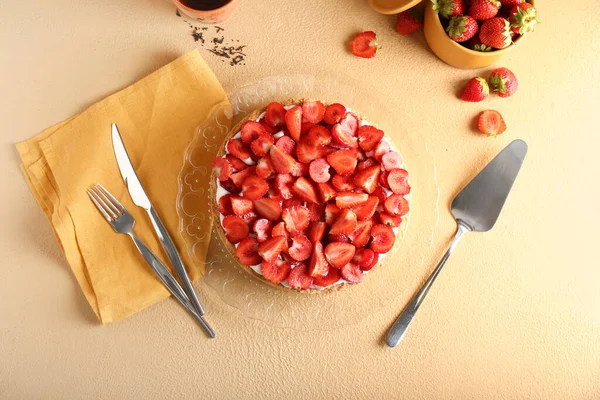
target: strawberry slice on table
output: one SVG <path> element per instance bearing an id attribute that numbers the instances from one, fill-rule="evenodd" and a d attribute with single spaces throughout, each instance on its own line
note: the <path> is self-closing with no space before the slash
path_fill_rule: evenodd
<path id="1" fill-rule="evenodd" d="M 253 121 L 246 121 L 241 127 L 241 139 L 243 143 L 249 144 L 262 135 L 270 135 L 266 130 L 259 122 Z"/>
<path id="2" fill-rule="evenodd" d="M 285 116 L 287 112 L 283 105 L 277 102 L 272 102 L 267 105 L 265 113 L 265 122 L 270 126 L 275 128 L 281 126 L 285 123 Z"/>
<path id="3" fill-rule="evenodd" d="M 241 217 L 254 210 L 254 206 L 252 201 L 239 196 L 231 196 L 230 198 L 232 209 L 236 215 Z"/>
<path id="4" fill-rule="evenodd" d="M 287 238 L 284 236 L 275 236 L 260 244 L 258 248 L 258 252 L 261 257 L 266 261 L 271 263 L 275 261 L 275 260 L 281 252 L 287 249 Z"/>
<path id="5" fill-rule="evenodd" d="M 270 156 L 273 164 L 277 172 L 281 174 L 289 174 L 293 170 L 297 163 L 295 159 L 290 155 L 285 152 L 277 146 L 272 146 L 269 151 Z"/>
<path id="6" fill-rule="evenodd" d="M 279 148 L 289 155 L 291 155 L 295 154 L 296 143 L 293 139 L 288 136 L 282 136 L 275 142 L 275 146 Z"/>
<path id="7" fill-rule="evenodd" d="M 325 111 L 325 106 L 319 101 L 312 102 L 304 102 L 302 105 L 302 117 L 308 122 L 316 124 L 322 121 Z"/>
<path id="8" fill-rule="evenodd" d="M 329 270 L 329 266 L 325 258 L 323 251 L 323 246 L 321 242 L 316 242 L 313 246 L 310 260 L 309 264 L 308 273 L 311 277 L 320 276 L 326 276 Z"/>
<path id="9" fill-rule="evenodd" d="M 330 124 L 328 125 L 333 125 L 339 122 L 346 113 L 346 109 L 344 105 L 337 103 L 333 103 L 335 104 L 328 105 L 325 109 L 324 117 L 323 118 L 325 123 Z"/>
<path id="10" fill-rule="evenodd" d="M 335 221 L 341 212 L 341 208 L 340 210 L 335 204 L 327 204 L 325 208 L 325 221 L 328 225 L 332 226 Z"/>
<path id="11" fill-rule="evenodd" d="M 220 182 L 221 187 L 223 187 L 227 192 L 238 194 L 240 191 L 239 187 L 237 186 L 236 185 L 232 179 L 230 177 L 230 179 Z"/>
<path id="12" fill-rule="evenodd" d="M 231 203 L 231 199 L 232 195 L 230 193 L 219 198 L 218 205 L 218 209 L 220 213 L 224 216 L 234 214 L 233 209 Z"/>
<path id="13" fill-rule="evenodd" d="M 310 221 L 310 216 L 309 212 L 307 208 L 303 206 L 294 206 L 289 208 L 284 209 L 282 214 L 282 218 L 289 233 L 293 234 L 302 232 L 307 228 Z"/>
<path id="14" fill-rule="evenodd" d="M 408 201 L 401 195 L 394 193 L 388 197 L 384 203 L 384 207 L 387 213 L 393 215 L 402 216 L 408 213 L 409 209 Z"/>
<path id="15" fill-rule="evenodd" d="M 280 258 L 278 258 L 272 263 L 266 262 L 268 261 L 263 261 L 261 265 L 261 272 L 264 278 L 275 284 L 279 284 L 287 279 L 290 274 L 291 269 L 291 265 L 287 262 Z"/>
<path id="16" fill-rule="evenodd" d="M 371 235 L 372 239 L 370 247 L 374 252 L 379 253 L 384 253 L 389 252 L 392 248 L 395 242 L 395 235 L 391 227 L 382 224 L 378 224 L 373 226 L 371 230 Z"/>
<path id="17" fill-rule="evenodd" d="M 331 132 L 332 140 L 331 145 L 337 144 L 341 148 L 354 148 L 358 147 L 358 143 L 357 138 L 353 136 L 344 130 L 339 122 L 332 127 Z"/>
<path id="18" fill-rule="evenodd" d="M 247 223 L 243 219 L 238 216 L 230 215 L 223 218 L 222 224 L 226 237 L 229 242 L 234 244 L 239 242 L 247 237 L 249 233 L 249 228 Z"/>
<path id="19" fill-rule="evenodd" d="M 247 178 L 253 175 L 255 175 L 255 168 L 256 167 L 252 166 L 235 173 L 231 175 L 231 179 L 236 186 L 241 189 L 244 182 Z"/>
<path id="20" fill-rule="evenodd" d="M 305 206 L 308 208 L 311 222 L 316 221 L 321 221 L 324 217 L 325 209 L 325 205 L 320 203 L 318 204 L 310 203 Z"/>
<path id="21" fill-rule="evenodd" d="M 274 143 L 274 137 L 270 134 L 265 132 L 260 134 L 251 144 L 251 149 L 256 156 L 261 157 L 267 154 L 270 148 Z"/>
<path id="22" fill-rule="evenodd" d="M 353 55 L 363 58 L 371 58 L 375 56 L 379 46 L 377 42 L 377 38 L 375 32 L 371 31 L 366 31 L 357 34 L 350 43 L 350 49 Z"/>
<path id="23" fill-rule="evenodd" d="M 218 176 L 219 181 L 225 181 L 231 177 L 231 175 L 234 171 L 233 167 L 226 158 L 216 157 L 213 161 L 212 166 Z"/>
<path id="24" fill-rule="evenodd" d="M 230 154 L 228 154 L 225 156 L 227 160 L 232 166 L 235 171 L 240 171 L 247 168 L 248 164 L 245 163 L 240 159 Z"/>
<path id="25" fill-rule="evenodd" d="M 243 182 L 242 187 L 242 195 L 247 199 L 252 200 L 256 200 L 261 198 L 268 192 L 269 186 L 265 180 L 255 175 L 249 177 Z"/>
<path id="26" fill-rule="evenodd" d="M 254 221 L 253 227 L 253 231 L 255 232 L 257 241 L 262 243 L 271 237 L 272 226 L 272 222 L 265 218 L 261 218 Z"/>
<path id="27" fill-rule="evenodd" d="M 406 195 L 410 193 L 411 188 L 408 182 L 408 172 L 404 169 L 392 169 L 389 173 L 387 177 L 387 182 L 389 187 L 394 193 L 402 195 Z"/>
<path id="28" fill-rule="evenodd" d="M 286 112 L 285 117 L 285 124 L 288 130 L 291 137 L 294 141 L 299 142 L 301 134 L 302 116 L 302 108 L 299 106 L 294 106 Z"/>
<path id="29" fill-rule="evenodd" d="M 331 135 L 329 131 L 326 127 L 320 125 L 316 125 L 311 127 L 307 134 L 305 139 L 308 144 L 315 146 L 326 145 L 330 144 L 331 140 Z"/>
<path id="30" fill-rule="evenodd" d="M 332 153 L 327 156 L 327 160 L 330 166 L 333 167 L 336 172 L 341 175 L 348 175 L 353 173 L 356 167 L 357 163 L 357 159 L 354 152 L 351 150 L 339 150 Z"/>
<path id="31" fill-rule="evenodd" d="M 398 215 L 393 215 L 386 213 L 380 213 L 379 216 L 381 223 L 388 226 L 392 227 L 396 227 L 400 226 L 402 221 L 402 217 Z"/>
<path id="32" fill-rule="evenodd" d="M 363 273 L 358 265 L 354 263 L 350 262 L 342 267 L 340 272 L 343 278 L 347 281 L 351 283 L 358 283 L 362 282 L 363 278 Z"/>
<path id="33" fill-rule="evenodd" d="M 374 157 L 377 161 L 381 162 L 382 161 L 382 157 L 391 150 L 389 143 L 386 141 L 381 141 L 375 146 L 374 151 Z"/>
<path id="34" fill-rule="evenodd" d="M 349 234 L 349 238 L 352 244 L 357 248 L 361 248 L 365 246 L 369 241 L 373 224 L 372 220 L 366 219 L 368 220 L 358 221 L 356 228 L 353 232 Z"/>
<path id="35" fill-rule="evenodd" d="M 296 155 L 299 162 L 305 163 L 309 163 L 315 159 L 319 158 L 321 155 L 320 147 L 313 145 L 309 144 L 306 140 L 301 140 L 296 147 Z"/>
<path id="36" fill-rule="evenodd" d="M 402 167 L 402 158 L 399 153 L 398 153 L 394 151 L 390 151 L 388 152 L 382 156 L 381 162 L 384 169 L 388 171 Z"/>
<path id="37" fill-rule="evenodd" d="M 339 191 L 351 191 L 357 188 L 353 181 L 353 177 L 349 175 L 335 175 L 332 179 L 332 183 L 335 189 Z"/>
<path id="38" fill-rule="evenodd" d="M 313 280 L 313 284 L 322 287 L 327 287 L 339 281 L 341 277 L 341 274 L 339 270 L 334 268 L 329 268 L 327 275 L 323 276 L 316 276 Z"/>
<path id="39" fill-rule="evenodd" d="M 272 237 L 277 236 L 285 236 L 287 239 L 289 237 L 287 230 L 286 231 L 284 222 L 279 222 L 272 228 L 271 235 Z"/>
<path id="40" fill-rule="evenodd" d="M 240 139 L 233 139 L 233 138 L 228 141 L 227 146 L 227 151 L 234 156 L 240 159 L 246 159 L 251 157 L 252 153 L 247 143 L 243 143 Z"/>
<path id="41" fill-rule="evenodd" d="M 299 177 L 296 181 L 293 186 L 293 192 L 305 201 L 310 203 L 319 204 L 319 200 L 315 189 L 311 182 L 307 179 L 303 177 Z"/>
<path id="42" fill-rule="evenodd" d="M 379 198 L 376 196 L 368 196 L 368 199 L 363 203 L 356 206 L 352 208 L 356 214 L 358 220 L 363 220 L 372 218 L 379 204 Z"/>
<path id="43" fill-rule="evenodd" d="M 251 266 L 259 264 L 262 260 L 258 252 L 259 243 L 256 238 L 251 237 L 247 237 L 241 241 L 238 245 L 236 249 L 236 255 L 242 265 Z"/>
<path id="44" fill-rule="evenodd" d="M 308 229 L 308 236 L 309 240 L 313 243 L 320 242 L 323 238 L 325 234 L 326 230 L 327 227 L 325 222 L 319 222 L 321 221 L 317 222 L 311 222 Z"/>
<path id="45" fill-rule="evenodd" d="M 369 197 L 369 195 L 365 193 L 345 192 L 339 192 L 336 197 L 336 206 L 341 209 L 346 208 L 355 207 L 367 201 Z"/>
<path id="46" fill-rule="evenodd" d="M 370 151 L 374 149 L 376 145 L 380 142 L 384 135 L 384 132 L 381 130 L 369 125 L 364 125 L 358 128 L 358 143 L 361 148 L 366 151 Z"/>
<path id="47" fill-rule="evenodd" d="M 260 198 L 254 201 L 254 206 L 258 214 L 263 217 L 271 221 L 276 221 L 280 218 L 282 211 L 281 205 L 278 201 L 268 198 Z"/>
<path id="48" fill-rule="evenodd" d="M 336 219 L 331 228 L 329 233 L 335 235 L 340 234 L 347 235 L 351 233 L 356 229 L 357 225 L 357 218 L 355 213 L 350 209 L 346 208 L 341 211 L 339 215 Z"/>
<path id="49" fill-rule="evenodd" d="M 353 181 L 355 185 L 363 189 L 368 193 L 372 193 L 376 188 L 378 184 L 379 175 L 381 170 L 379 165 L 374 165 L 361 171 L 357 172 L 355 176 Z"/>
<path id="50" fill-rule="evenodd" d="M 325 248 L 324 251 L 325 258 L 330 265 L 335 268 L 341 268 L 345 265 L 352 260 L 356 251 L 356 247 L 353 244 L 336 242 L 328 244 Z"/>
<path id="51" fill-rule="evenodd" d="M 260 159 L 257 163 L 255 171 L 256 175 L 264 179 L 267 179 L 274 175 L 275 171 L 274 167 L 272 163 L 269 155 L 266 155 Z"/>
<path id="52" fill-rule="evenodd" d="M 336 196 L 337 192 L 336 191 L 329 183 L 325 182 L 326 183 L 317 183 L 317 188 L 322 201 L 325 203 L 327 202 Z"/>
<path id="53" fill-rule="evenodd" d="M 297 234 L 292 237 L 292 246 L 289 247 L 288 252 L 289 256 L 298 261 L 303 261 L 307 259 L 311 256 L 313 250 L 311 241 L 303 234 Z"/>
<path id="54" fill-rule="evenodd" d="M 313 181 L 317 183 L 326 183 L 331 179 L 331 175 L 329 171 L 330 167 L 326 159 L 322 158 L 317 158 L 310 163 L 309 170 L 309 174 Z"/>
<path id="55" fill-rule="evenodd" d="M 308 290 L 313 283 L 313 277 L 308 274 L 306 265 L 300 264 L 293 268 L 289 274 L 288 279 L 288 283 L 291 288 L 303 290 Z"/>
<path id="56" fill-rule="evenodd" d="M 278 191 L 283 199 L 289 199 L 293 197 L 292 191 L 292 187 L 295 180 L 293 176 L 289 174 L 278 174 L 275 179 L 275 186 Z"/>
<path id="57" fill-rule="evenodd" d="M 503 119 L 501 114 L 495 110 L 486 110 L 481 112 L 478 119 L 478 128 L 480 131 L 482 133 L 489 136 L 496 136 L 502 134 L 506 129 L 506 124 Z"/>
<path id="58" fill-rule="evenodd" d="M 355 255 L 352 260 L 352 262 L 358 264 L 362 271 L 366 271 L 371 270 L 375 265 L 378 261 L 379 255 L 370 249 L 366 249 L 362 248 L 356 251 Z"/>

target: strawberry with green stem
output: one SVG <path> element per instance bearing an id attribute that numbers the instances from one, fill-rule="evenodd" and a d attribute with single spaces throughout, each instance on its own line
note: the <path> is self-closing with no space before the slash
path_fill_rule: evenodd
<path id="1" fill-rule="evenodd" d="M 540 22 L 537 19 L 537 11 L 535 7 L 528 3 L 523 3 L 513 7 L 509 13 L 509 20 L 511 27 L 511 31 L 517 34 L 521 34 L 522 35 L 529 32 L 533 32 L 535 25 Z"/>
<path id="2" fill-rule="evenodd" d="M 515 93 L 518 87 L 518 81 L 516 77 L 513 72 L 506 68 L 498 68 L 490 72 L 489 83 L 493 91 L 498 93 L 499 97 L 508 97 Z"/>
<path id="3" fill-rule="evenodd" d="M 482 43 L 493 48 L 500 49 L 507 47 L 513 42 L 510 33 L 510 25 L 509 21 L 503 18 L 497 17 L 484 21 L 479 31 L 479 38 Z"/>
<path id="4" fill-rule="evenodd" d="M 472 17 L 478 21 L 482 21 L 487 20 L 496 16 L 502 4 L 497 0 L 472 0 L 469 9 L 468 15 Z"/>
<path id="5" fill-rule="evenodd" d="M 442 17 L 448 19 L 459 16 L 463 16 L 465 8 L 463 0 L 431 0 L 433 4 L 433 10 L 438 13 Z"/>
<path id="6" fill-rule="evenodd" d="M 475 36 L 479 28 L 477 23 L 475 19 L 469 16 L 459 16 L 451 19 L 447 28 L 446 29 L 450 38 L 457 42 L 463 42 L 468 40 Z"/>

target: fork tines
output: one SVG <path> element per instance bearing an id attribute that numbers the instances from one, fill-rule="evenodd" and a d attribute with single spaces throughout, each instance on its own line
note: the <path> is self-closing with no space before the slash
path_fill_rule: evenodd
<path id="1" fill-rule="evenodd" d="M 105 218 L 110 222 L 115 220 L 125 212 L 125 209 L 119 201 L 101 185 L 99 184 L 93 186 L 87 190 L 87 194 Z"/>

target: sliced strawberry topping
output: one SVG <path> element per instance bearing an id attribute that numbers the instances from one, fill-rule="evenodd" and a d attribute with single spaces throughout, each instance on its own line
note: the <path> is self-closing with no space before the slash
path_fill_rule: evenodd
<path id="1" fill-rule="evenodd" d="M 259 122 L 251 121 L 246 121 L 241 127 L 241 139 L 243 143 L 250 144 L 261 135 L 269 135 L 265 129 Z"/>
<path id="2" fill-rule="evenodd" d="M 294 260 L 298 261 L 302 261 L 307 259 L 311 256 L 312 250 L 312 244 L 310 240 L 306 236 L 302 234 L 298 234 L 292 237 L 292 246 L 289 246 L 288 253 Z"/>
<path id="3" fill-rule="evenodd" d="M 221 197 L 218 202 L 218 209 L 221 214 L 225 216 L 229 215 L 234 214 L 231 203 L 231 194 L 228 194 Z"/>
<path id="4" fill-rule="evenodd" d="M 231 175 L 231 178 L 233 182 L 240 190 L 245 180 L 249 177 L 253 175 L 255 175 L 255 167 L 249 167 L 247 168 L 242 170 Z"/>
<path id="5" fill-rule="evenodd" d="M 316 126 L 316 124 L 309 122 L 305 122 L 303 121 L 301 128 L 301 137 L 304 138 L 309 132 L 312 128 Z"/>
<path id="6" fill-rule="evenodd" d="M 315 146 L 324 145 L 328 145 L 331 141 L 331 134 L 327 128 L 320 125 L 316 125 L 311 128 L 308 132 L 305 139 L 308 144 Z"/>
<path id="7" fill-rule="evenodd" d="M 277 127 L 283 125 L 285 121 L 286 110 L 283 105 L 277 102 L 272 102 L 266 107 L 265 118 L 265 122 L 272 127 Z"/>
<path id="8" fill-rule="evenodd" d="M 357 159 L 355 153 L 351 150 L 339 150 L 332 153 L 327 156 L 327 160 L 330 166 L 334 168 L 337 173 L 341 175 L 348 175 L 354 172 L 357 164 Z"/>
<path id="9" fill-rule="evenodd" d="M 379 253 L 385 253 L 391 250 L 395 242 L 395 235 L 391 227 L 382 224 L 378 224 L 373 226 L 371 230 L 372 241 L 371 242 L 370 247 L 374 252 Z"/>
<path id="10" fill-rule="evenodd" d="M 325 158 L 318 158 L 311 162 L 309 169 L 309 174 L 313 181 L 319 183 L 323 183 L 327 182 L 331 179 L 331 175 L 329 171 L 330 166 Z"/>
<path id="11" fill-rule="evenodd" d="M 381 162 L 385 170 L 390 171 L 393 169 L 401 168 L 402 166 L 402 159 L 400 155 L 396 152 L 394 151 L 390 151 L 388 152 L 382 156 Z"/>
<path id="12" fill-rule="evenodd" d="M 274 143 L 274 137 L 270 134 L 265 132 L 260 134 L 251 144 L 251 149 L 256 156 L 261 157 L 267 154 L 270 148 Z"/>
<path id="13" fill-rule="evenodd" d="M 312 203 L 319 204 L 319 202 L 316 191 L 314 187 L 310 181 L 303 177 L 299 177 L 296 181 L 293 186 L 293 192 L 301 198 L 307 202 Z"/>
<path id="14" fill-rule="evenodd" d="M 305 290 L 309 289 L 313 282 L 313 278 L 307 272 L 307 268 L 305 264 L 300 264 L 292 269 L 289 275 L 288 279 L 288 283 L 292 288 L 296 289 Z"/>
<path id="15" fill-rule="evenodd" d="M 253 210 L 245 214 L 241 217 L 248 225 L 248 226 L 252 226 L 256 219 L 258 219 L 258 214 Z"/>
<path id="16" fill-rule="evenodd" d="M 227 151 L 234 156 L 243 160 L 244 159 L 251 157 L 252 153 L 248 145 L 244 143 L 239 139 L 229 139 L 227 146 Z"/>
<path id="17" fill-rule="evenodd" d="M 356 228 L 349 236 L 351 241 L 357 248 L 361 248 L 365 246 L 368 242 L 370 238 L 371 231 L 373 224 L 372 220 L 368 220 L 358 221 Z"/>
<path id="18" fill-rule="evenodd" d="M 365 202 L 358 205 L 352 208 L 355 212 L 357 216 L 358 220 L 363 220 L 372 218 L 379 204 L 379 198 L 376 196 L 368 196 L 368 198 Z"/>
<path id="19" fill-rule="evenodd" d="M 323 119 L 325 111 L 325 106 L 319 101 L 315 101 L 313 102 L 304 102 L 302 105 L 302 117 L 308 122 L 316 124 L 320 122 Z"/>
<path id="20" fill-rule="evenodd" d="M 256 200 L 262 197 L 268 192 L 269 186 L 265 180 L 255 175 L 247 178 L 242 185 L 242 193 L 245 198 L 251 200 Z"/>
<path id="21" fill-rule="evenodd" d="M 362 125 L 358 130 L 358 141 L 359 145 L 362 149 L 366 151 L 370 151 L 374 149 L 376 145 L 380 142 L 384 135 L 383 131 L 372 126 L 366 125 Z"/>
<path id="22" fill-rule="evenodd" d="M 383 155 L 387 154 L 391 149 L 389 143 L 386 141 L 381 141 L 376 146 L 374 150 L 374 156 L 377 161 L 381 162 Z"/>
<path id="23" fill-rule="evenodd" d="M 362 282 L 363 278 L 363 273 L 358 265 L 353 263 L 349 263 L 340 269 L 341 274 L 343 278 L 349 282 L 354 283 L 358 283 Z"/>
<path id="24" fill-rule="evenodd" d="M 394 169 L 389 172 L 387 178 L 387 182 L 390 188 L 394 193 L 402 195 L 406 195 L 410 193 L 411 188 L 408 182 L 408 172 L 404 169 Z"/>
<path id="25" fill-rule="evenodd" d="M 325 208 L 325 220 L 327 224 L 331 226 L 335 221 L 341 212 L 341 208 L 340 210 L 335 204 L 327 204 Z"/>
<path id="26" fill-rule="evenodd" d="M 373 158 L 370 157 L 362 161 L 357 164 L 357 170 L 360 171 L 372 166 L 378 165 L 378 162 Z"/>
<path id="27" fill-rule="evenodd" d="M 397 194 L 393 194 L 388 197 L 384 203 L 384 207 L 387 213 L 394 215 L 402 216 L 408 213 L 409 209 L 408 201 L 401 195 Z"/>
<path id="28" fill-rule="evenodd" d="M 230 177 L 230 179 L 220 182 L 220 185 L 227 191 L 231 193 L 235 193 L 236 194 L 240 192 L 240 191 L 239 187 L 237 187 L 232 179 Z"/>
<path id="29" fill-rule="evenodd" d="M 321 276 L 314 277 L 313 284 L 314 284 L 321 287 L 327 287 L 339 281 L 341 277 L 341 274 L 339 270 L 334 268 L 330 268 L 326 276 L 321 277 Z"/>
<path id="30" fill-rule="evenodd" d="M 266 261 L 271 263 L 275 261 L 279 254 L 287 248 L 287 238 L 284 236 L 275 236 L 269 239 L 268 239 L 259 245 L 258 250 L 259 255 Z"/>
<path id="31" fill-rule="evenodd" d="M 304 205 L 304 201 L 301 199 L 297 197 L 291 197 L 293 198 L 283 200 L 282 205 L 282 209 L 284 209 L 295 206 L 302 206 Z"/>
<path id="32" fill-rule="evenodd" d="M 380 167 L 376 164 L 357 173 L 354 178 L 354 183 L 359 187 L 363 189 L 368 193 L 373 193 L 377 186 L 380 172 Z"/>
<path id="33" fill-rule="evenodd" d="M 279 284 L 287 279 L 290 274 L 291 268 L 290 264 L 279 257 L 274 263 L 270 263 L 264 260 L 261 265 L 261 271 L 264 278 L 275 284 Z"/>
<path id="34" fill-rule="evenodd" d="M 367 271 L 373 268 L 377 262 L 379 257 L 378 253 L 374 253 L 371 249 L 367 249 L 361 248 L 356 251 L 355 255 L 352 260 L 354 263 L 358 264 L 363 271 Z"/>
<path id="35" fill-rule="evenodd" d="M 319 192 L 321 198 L 324 203 L 328 202 L 331 199 L 337 194 L 336 190 L 328 183 L 324 182 L 326 183 L 317 183 L 317 188 Z"/>
<path id="36" fill-rule="evenodd" d="M 295 166 L 296 160 L 277 146 L 272 146 L 269 151 L 271 158 L 273 164 L 278 173 L 283 174 L 289 174 Z"/>
<path id="37" fill-rule="evenodd" d="M 295 106 L 287 111 L 285 115 L 285 123 L 291 137 L 297 142 L 299 142 L 301 133 L 302 115 L 302 108 L 299 106 Z"/>
<path id="38" fill-rule="evenodd" d="M 396 227 L 400 226 L 402 221 L 402 217 L 398 215 L 391 215 L 387 213 L 380 213 L 379 216 L 381 223 L 388 226 L 392 227 Z"/>
<path id="39" fill-rule="evenodd" d="M 232 166 L 226 158 L 216 157 L 213 161 L 212 166 L 218 176 L 219 181 L 224 181 L 230 178 L 234 170 Z"/>
<path id="40" fill-rule="evenodd" d="M 340 243 L 350 243 L 350 240 L 348 236 L 343 234 L 333 234 L 329 233 L 327 239 L 329 243 L 339 242 Z"/>
<path id="41" fill-rule="evenodd" d="M 276 140 L 275 146 L 279 148 L 289 155 L 294 155 L 295 153 L 296 143 L 293 139 L 288 136 L 283 136 Z"/>
<path id="42" fill-rule="evenodd" d="M 228 154 L 225 156 L 227 160 L 232 166 L 235 171 L 240 171 L 247 168 L 249 164 L 244 163 L 242 160 L 230 154 Z"/>
<path id="43" fill-rule="evenodd" d="M 356 157 L 359 162 L 362 161 L 366 160 L 367 157 L 366 156 L 364 152 L 359 148 L 355 148 L 351 150 L 354 150 L 355 154 Z"/>
<path id="44" fill-rule="evenodd" d="M 266 155 L 260 159 L 257 163 L 255 171 L 256 175 L 264 179 L 267 179 L 274 175 L 275 171 L 274 167 L 272 163 L 269 155 Z"/>
<path id="45" fill-rule="evenodd" d="M 281 195 L 282 199 L 289 199 L 293 197 L 291 190 L 292 186 L 294 182 L 294 177 L 289 174 L 278 174 L 275 179 L 275 186 Z"/>
<path id="46" fill-rule="evenodd" d="M 334 242 L 327 245 L 324 251 L 325 258 L 331 266 L 339 269 L 351 261 L 354 256 L 356 249 L 354 245 L 347 243 Z"/>
<path id="47" fill-rule="evenodd" d="M 242 265 L 250 266 L 259 264 L 262 260 L 258 253 L 258 249 L 259 243 L 255 238 L 251 237 L 247 237 L 241 241 L 238 245 L 236 249 L 236 255 Z"/>
<path id="48" fill-rule="evenodd" d="M 318 204 L 310 203 L 305 206 L 308 208 L 311 222 L 315 221 L 319 221 L 323 220 L 325 211 L 325 205 L 320 203 Z"/>
<path id="49" fill-rule="evenodd" d="M 389 189 L 388 179 L 389 171 L 381 171 L 378 181 L 379 181 L 379 185 L 382 187 Z"/>
<path id="50" fill-rule="evenodd" d="M 234 244 L 239 242 L 248 236 L 249 232 L 249 228 L 247 223 L 239 217 L 234 215 L 231 215 L 224 217 L 222 223 L 226 238 L 229 242 Z"/>
<path id="51" fill-rule="evenodd" d="M 278 201 L 268 198 L 261 198 L 254 201 L 254 206 L 258 214 L 267 219 L 271 221 L 275 221 L 279 219 L 281 215 L 282 209 Z"/>
<path id="52" fill-rule="evenodd" d="M 326 157 L 325 158 L 330 154 L 340 149 L 335 147 L 330 144 L 331 145 L 328 145 L 322 146 L 322 157 Z"/>
<path id="53" fill-rule="evenodd" d="M 379 205 L 381 205 L 382 206 L 385 201 L 387 197 L 387 196 L 384 190 L 379 185 L 372 194 L 373 195 L 378 197 L 379 199 Z"/>
<path id="54" fill-rule="evenodd" d="M 294 206 L 283 210 L 282 218 L 285 223 L 286 228 L 289 232 L 293 234 L 298 233 L 303 231 L 307 228 L 310 221 L 309 211 L 306 207 L 300 206 Z"/>
<path id="55" fill-rule="evenodd" d="M 296 153 L 298 161 L 305 163 L 309 163 L 313 160 L 321 156 L 321 152 L 319 147 L 310 144 L 303 140 L 297 144 L 296 149 Z"/>
<path id="56" fill-rule="evenodd" d="M 332 179 L 332 183 L 335 188 L 339 191 L 349 191 L 353 190 L 357 187 L 356 186 L 353 181 L 353 177 L 349 175 L 335 175 Z"/>
<path id="57" fill-rule="evenodd" d="M 289 237 L 287 230 L 286 231 L 284 222 L 278 222 L 273 228 L 271 232 L 271 236 L 285 236 L 287 239 Z"/>
<path id="58" fill-rule="evenodd" d="M 291 175 L 297 177 L 305 176 L 309 174 L 309 164 L 300 162 L 296 162 L 296 165 L 292 168 Z"/>
<path id="59" fill-rule="evenodd" d="M 375 56 L 378 48 L 377 38 L 375 32 L 371 31 L 366 31 L 357 34 L 350 43 L 350 47 L 352 54 L 358 57 L 365 58 L 371 58 Z"/>
<path id="60" fill-rule="evenodd" d="M 358 125 L 358 116 L 351 112 L 347 112 L 344 116 L 339 123 L 343 130 L 349 135 L 353 137 L 357 137 Z"/>
<path id="61" fill-rule="evenodd" d="M 338 123 L 345 114 L 346 113 L 346 109 L 343 105 L 338 103 L 333 103 L 335 104 L 328 105 L 325 110 L 324 116 L 324 120 L 327 124 L 332 125 Z"/>
<path id="62" fill-rule="evenodd" d="M 241 217 L 253 210 L 254 206 L 252 201 L 239 196 L 231 196 L 230 199 L 233 212 L 237 215 Z"/>
<path id="63" fill-rule="evenodd" d="M 332 144 L 336 143 L 343 148 L 356 148 L 358 145 L 357 138 L 353 136 L 344 130 L 340 124 L 341 123 L 337 123 L 331 128 Z"/>
<path id="64" fill-rule="evenodd" d="M 323 246 L 321 242 L 316 242 L 313 246 L 312 253 L 309 264 L 308 274 L 313 277 L 318 276 L 326 276 L 329 270 L 329 266 L 327 262 L 323 253 Z"/>
<path id="65" fill-rule="evenodd" d="M 253 230 L 256 234 L 256 237 L 259 242 L 263 242 L 271 237 L 272 226 L 272 222 L 264 218 L 260 218 L 255 221 L 253 225 Z"/>
<path id="66" fill-rule="evenodd" d="M 357 218 L 355 213 L 350 209 L 347 208 L 342 210 L 340 214 L 335 221 L 331 227 L 330 234 L 336 235 L 337 234 L 342 234 L 346 235 L 352 233 L 356 229 L 357 223 Z"/>
<path id="67" fill-rule="evenodd" d="M 278 132 L 278 128 L 270 126 L 266 121 L 265 118 L 262 118 L 262 119 L 258 121 L 262 126 L 265 130 L 266 132 L 272 135 L 276 134 Z"/>
<path id="68" fill-rule="evenodd" d="M 308 236 L 309 240 L 313 243 L 320 242 L 323 238 L 325 234 L 326 229 L 326 225 L 325 222 L 311 222 L 311 223 L 308 229 Z"/>
<path id="69" fill-rule="evenodd" d="M 336 197 L 336 206 L 339 208 L 344 208 L 355 207 L 367 201 L 369 195 L 365 193 L 343 192 L 339 192 Z"/>

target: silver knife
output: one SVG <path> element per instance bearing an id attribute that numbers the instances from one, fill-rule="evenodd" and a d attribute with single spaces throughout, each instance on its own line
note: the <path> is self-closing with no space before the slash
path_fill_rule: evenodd
<path id="1" fill-rule="evenodd" d="M 112 142 L 118 165 L 121 175 L 127 187 L 134 204 L 146 210 L 156 233 L 176 272 L 183 285 L 184 289 L 196 311 L 201 316 L 205 315 L 205 310 L 200 303 L 192 285 L 186 270 L 173 242 L 146 193 L 135 171 L 116 124 L 112 123 Z"/>

